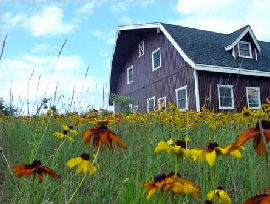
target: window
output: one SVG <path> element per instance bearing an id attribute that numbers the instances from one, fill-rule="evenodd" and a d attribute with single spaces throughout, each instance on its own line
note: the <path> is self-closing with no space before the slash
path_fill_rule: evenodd
<path id="1" fill-rule="evenodd" d="M 144 41 L 140 42 L 138 45 L 139 57 L 143 56 L 144 54 Z"/>
<path id="2" fill-rule="evenodd" d="M 257 109 L 261 108 L 260 93 L 260 88 L 258 87 L 246 87 L 246 92 L 248 107 L 252 109 Z"/>
<path id="3" fill-rule="evenodd" d="M 133 113 L 138 113 L 138 106 L 133 106 Z"/>
<path id="4" fill-rule="evenodd" d="M 218 91 L 219 105 L 219 109 L 234 109 L 234 103 L 233 86 L 231 85 L 218 85 Z"/>
<path id="5" fill-rule="evenodd" d="M 250 42 L 240 41 L 238 44 L 239 56 L 241 57 L 248 58 L 252 58 L 251 51 L 251 44 Z"/>
<path id="6" fill-rule="evenodd" d="M 187 92 L 187 86 L 186 86 L 176 89 L 176 102 L 178 109 L 183 110 L 187 110 L 188 108 Z"/>
<path id="7" fill-rule="evenodd" d="M 127 84 L 131 84 L 129 83 L 133 82 L 133 66 L 132 66 L 128 68 L 127 69 Z"/>
<path id="8" fill-rule="evenodd" d="M 158 101 L 158 110 L 166 110 L 166 97 L 162 97 L 164 98 L 159 98 Z"/>
<path id="9" fill-rule="evenodd" d="M 158 49 L 152 52 L 152 71 L 161 67 L 161 57 L 160 48 L 158 48 Z"/>
<path id="10" fill-rule="evenodd" d="M 133 109 L 132 108 L 132 104 L 129 104 L 129 112 L 132 113 Z"/>
<path id="11" fill-rule="evenodd" d="M 148 98 L 147 101 L 147 111 L 149 112 L 154 111 L 155 107 L 155 97 L 151 97 L 153 98 Z"/>

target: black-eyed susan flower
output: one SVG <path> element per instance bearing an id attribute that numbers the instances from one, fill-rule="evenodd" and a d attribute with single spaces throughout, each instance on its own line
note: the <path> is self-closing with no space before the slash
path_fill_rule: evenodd
<path id="1" fill-rule="evenodd" d="M 113 152 L 113 147 L 112 143 L 113 141 L 116 142 L 117 145 L 122 148 L 126 148 L 126 146 L 118 136 L 113 132 L 108 129 L 107 125 L 108 121 L 104 121 L 102 122 L 101 122 L 96 126 L 92 128 L 85 131 L 82 135 L 83 141 L 85 145 L 89 144 L 91 140 L 92 136 L 93 138 L 93 145 L 96 149 L 97 148 L 100 146 L 101 151 L 103 149 L 102 144 L 107 145 Z"/>
<path id="2" fill-rule="evenodd" d="M 265 146 L 263 140 L 263 135 L 262 137 L 260 130 L 259 123 L 258 121 L 255 128 L 249 128 L 241 133 L 237 139 L 230 147 L 227 152 L 227 154 L 237 149 L 239 149 L 239 147 L 245 144 L 249 139 L 253 138 L 253 145 L 254 149 L 260 157 L 265 150 Z M 263 134 L 266 136 L 267 141 L 269 141 L 270 139 L 270 121 L 264 120 L 261 121 L 261 122 Z"/>
<path id="3" fill-rule="evenodd" d="M 73 137 L 69 136 L 68 133 L 73 133 L 71 134 L 77 135 L 78 133 L 73 127 L 73 126 L 62 125 L 63 132 L 55 132 L 54 131 L 53 136 L 57 137 L 61 139 L 66 139 L 70 142 L 74 142 L 74 141 Z"/>
<path id="4" fill-rule="evenodd" d="M 162 141 L 158 143 L 157 147 L 155 147 L 155 153 L 157 153 L 163 151 L 167 151 L 169 153 L 183 154 L 185 158 L 186 156 L 187 158 L 189 151 L 190 150 L 186 149 L 186 141 L 182 140 L 177 140 L 175 143 L 173 139 L 171 139 L 166 142 Z"/>
<path id="5" fill-rule="evenodd" d="M 244 204 L 269 204 L 270 202 L 270 197 L 269 195 L 261 194 L 263 195 L 259 195 L 249 198 L 246 202 L 245 200 Z"/>
<path id="6" fill-rule="evenodd" d="M 73 158 L 67 161 L 67 167 L 72 168 L 75 166 L 78 166 L 76 172 L 77 174 L 81 172 L 83 172 L 85 175 L 89 170 L 89 174 L 90 176 L 95 174 L 96 170 L 96 167 L 90 162 L 90 158 L 89 154 L 85 153 L 84 153 L 79 157 Z"/>
<path id="7" fill-rule="evenodd" d="M 161 188 L 165 183 L 166 174 L 165 176 L 165 174 L 162 174 L 155 176 L 153 181 L 143 182 L 141 184 L 146 187 L 149 191 L 147 196 L 147 200 L 149 200 L 153 195 L 156 191 L 156 190 Z"/>
<path id="8" fill-rule="evenodd" d="M 218 188 L 212 191 L 208 192 L 207 197 L 207 199 L 211 201 L 215 201 L 219 203 L 220 204 L 230 204 L 232 203 L 231 199 L 227 193 L 223 188 L 222 186 L 218 186 L 220 187 L 216 187 Z"/>
<path id="9" fill-rule="evenodd" d="M 241 112 L 241 115 L 244 120 L 248 120 L 248 119 L 252 118 L 253 114 L 253 111 L 251 109 L 244 107 Z"/>
<path id="10" fill-rule="evenodd" d="M 190 157 L 195 161 L 199 161 L 201 162 L 206 160 L 207 162 L 210 166 L 214 166 L 215 163 L 218 155 L 221 154 L 225 155 L 228 154 L 228 149 L 229 151 L 230 146 L 220 146 L 216 143 L 210 143 L 207 149 L 190 149 L 189 152 L 189 157 Z M 236 158 L 240 159 L 242 156 L 239 150 L 237 149 L 235 150 L 230 152 L 231 155 Z"/>
<path id="11" fill-rule="evenodd" d="M 201 197 L 200 188 L 190 181 L 182 178 L 181 177 L 179 173 L 176 176 L 174 172 L 170 172 L 167 176 L 165 174 L 161 174 L 154 177 L 154 181 L 144 182 L 142 182 L 142 185 L 146 187 L 149 191 L 147 196 L 147 200 L 149 200 L 158 189 L 161 189 L 162 192 L 167 192 L 171 190 L 172 193 L 177 194 L 185 194 L 194 196 L 199 198 Z"/>
<path id="12" fill-rule="evenodd" d="M 43 174 L 47 174 L 51 176 L 55 179 L 59 177 L 57 173 L 51 169 L 43 165 L 41 165 L 41 161 L 39 160 L 35 160 L 31 163 L 33 164 L 26 164 L 14 166 L 13 165 L 12 169 L 16 174 L 17 172 L 18 177 L 26 176 L 30 176 L 31 174 L 38 175 L 39 182 L 41 183 L 43 180 Z"/>

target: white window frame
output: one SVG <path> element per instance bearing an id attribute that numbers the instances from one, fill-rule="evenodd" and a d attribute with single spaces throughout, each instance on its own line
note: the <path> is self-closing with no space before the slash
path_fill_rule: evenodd
<path id="1" fill-rule="evenodd" d="M 177 108 L 182 111 L 184 111 L 188 110 L 188 98 L 187 89 L 187 85 L 185 86 L 175 89 L 176 96 L 176 100 Z M 179 108 L 178 99 L 178 91 L 182 90 L 185 89 L 186 93 L 186 108 L 182 109 Z"/>
<path id="2" fill-rule="evenodd" d="M 158 48 L 152 52 L 152 71 L 156 70 L 157 69 L 161 68 L 161 62 L 162 64 L 161 55 L 160 47 Z M 158 51 L 160 51 L 160 65 L 159 66 L 155 68 L 154 65 L 154 54 Z"/>
<path id="3" fill-rule="evenodd" d="M 127 68 L 127 84 L 129 84 L 133 82 L 134 76 L 133 69 L 133 65 Z M 130 82 L 129 75 L 129 70 L 132 69 L 132 79 Z"/>
<path id="4" fill-rule="evenodd" d="M 260 91 L 260 87 L 246 87 L 246 96 L 248 107 L 248 108 L 253 109 L 261 109 L 261 104 Z M 248 90 L 250 89 L 256 89 L 257 92 L 258 90 L 258 102 L 259 106 L 257 107 L 250 107 L 248 95 Z"/>
<path id="5" fill-rule="evenodd" d="M 131 104 L 129 104 L 129 110 L 131 114 L 133 111 L 133 105 Z"/>
<path id="6" fill-rule="evenodd" d="M 133 107 L 132 113 L 133 112 L 134 113 L 138 113 L 138 105 L 134 106 Z M 135 112 L 135 110 L 136 110 L 136 111 Z"/>
<path id="7" fill-rule="evenodd" d="M 219 105 L 219 109 L 234 109 L 234 98 L 233 85 L 225 85 L 219 84 L 217 85 L 218 91 L 218 97 Z M 220 90 L 219 88 L 221 87 L 230 88 L 231 90 L 232 106 L 221 106 L 220 95 Z"/>
<path id="8" fill-rule="evenodd" d="M 243 41 L 239 41 L 238 46 L 238 51 L 239 57 L 248 58 L 252 58 L 251 43 L 249 42 Z M 248 44 L 249 46 L 249 53 L 250 55 L 249 56 L 241 55 L 240 52 L 240 43 L 244 44 Z"/>
<path id="9" fill-rule="evenodd" d="M 155 111 L 155 96 L 152 97 L 148 98 L 147 99 L 147 112 L 149 113 L 150 112 L 149 109 L 149 102 L 152 98 L 154 101 L 153 111 L 154 109 Z"/>
<path id="10" fill-rule="evenodd" d="M 163 98 L 159 98 L 158 101 L 158 110 L 162 110 L 161 109 L 159 105 L 160 101 L 163 100 L 164 100 L 164 107 L 166 111 L 167 106 L 166 101 L 166 97 L 161 97 Z"/>
<path id="11" fill-rule="evenodd" d="M 144 54 L 144 41 L 143 41 L 139 43 L 138 46 L 138 56 L 139 58 L 143 56 Z"/>

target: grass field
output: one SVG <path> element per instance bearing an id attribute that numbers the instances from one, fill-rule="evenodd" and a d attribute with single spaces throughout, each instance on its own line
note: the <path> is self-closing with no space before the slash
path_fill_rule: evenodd
<path id="1" fill-rule="evenodd" d="M 263 193 L 264 188 L 269 187 L 266 153 L 259 157 L 255 152 L 250 141 L 245 144 L 245 150 L 240 150 L 243 158 L 237 159 L 229 155 L 218 155 L 216 164 L 212 167 L 205 161 L 199 162 L 192 159 L 179 159 L 177 163 L 177 169 L 182 178 L 188 179 L 200 187 L 202 197 L 198 198 L 183 194 L 175 195 L 172 201 L 170 194 L 165 194 L 157 190 L 150 200 L 146 200 L 148 192 L 147 188 L 142 185 L 143 181 L 151 181 L 157 175 L 161 173 L 167 174 L 176 169 L 175 154 L 164 151 L 155 154 L 154 148 L 162 141 L 166 142 L 171 138 L 175 140 L 191 139 L 187 144 L 187 148 L 207 148 L 209 143 L 217 143 L 221 146 L 231 145 L 242 131 L 249 127 L 254 127 L 258 119 L 269 119 L 269 104 L 264 111 L 255 111 L 245 110 L 241 113 L 214 113 L 204 110 L 200 113 L 190 112 L 181 112 L 172 107 L 165 111 L 146 114 L 115 115 L 104 112 L 98 115 L 93 112 L 86 115 L 69 114 L 61 115 L 50 110 L 47 114 L 33 117 L 13 117 L 5 116 L 1 117 L 3 152 L 9 164 L 0 156 L 0 169 L 3 176 L 3 204 L 18 203 L 52 203 L 56 204 L 69 203 L 98 203 L 166 203 L 188 203 L 192 204 L 205 202 L 207 193 L 221 185 L 232 199 L 232 203 L 237 204 L 242 203 L 252 196 Z M 107 119 L 109 123 L 108 128 L 119 136 L 127 148 L 120 148 L 114 144 L 114 152 L 105 146 L 103 151 L 99 151 L 91 144 L 84 146 L 81 136 L 83 132 L 96 124 L 97 119 Z M 8 166 L 31 164 L 35 160 L 40 160 L 42 164 L 54 170 L 60 177 L 55 180 L 47 175 L 43 176 L 44 181 L 40 184 L 33 174 L 29 176 L 19 178 Z M 67 161 L 72 158 L 80 156 L 83 152 L 90 154 L 90 160 L 94 160 L 93 154 L 98 155 L 95 162 L 96 170 L 95 174 L 91 176 L 81 173 L 75 174 L 76 168 L 67 168 Z M 65 138 L 61 139 L 54 136 L 55 132 L 63 132 L 62 125 L 72 125 L 78 134 L 68 133 L 75 141 L 71 142 Z"/>

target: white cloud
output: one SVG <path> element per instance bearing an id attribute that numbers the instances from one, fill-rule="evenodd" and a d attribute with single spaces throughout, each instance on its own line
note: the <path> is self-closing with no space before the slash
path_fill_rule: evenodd
<path id="1" fill-rule="evenodd" d="M 84 15 L 86 14 L 90 14 L 92 13 L 94 8 L 96 4 L 96 3 L 95 1 L 91 1 L 86 3 L 75 11 L 76 14 Z"/>
<path id="2" fill-rule="evenodd" d="M 3 16 L 4 28 L 8 30 L 9 29 L 16 26 L 25 28 L 29 30 L 34 36 L 53 35 L 57 35 L 66 34 L 71 32 L 78 28 L 77 27 L 76 25 L 68 22 L 69 21 L 64 21 L 64 16 L 63 11 L 60 7 L 54 6 L 48 6 L 39 11 L 37 11 L 31 14 L 19 13 L 18 14 L 6 13 Z"/>
<path id="3" fill-rule="evenodd" d="M 40 103 L 46 91 L 47 92 L 46 97 L 50 98 L 53 97 L 58 84 L 58 90 L 56 98 L 60 98 L 60 94 L 64 96 L 61 102 L 66 104 L 70 101 L 67 99 L 72 97 L 73 88 L 75 87 L 75 93 L 74 98 L 76 102 L 75 106 L 79 106 L 78 101 L 82 101 L 80 105 L 85 108 L 88 105 L 93 105 L 98 108 L 102 105 L 98 98 L 102 98 L 102 94 L 103 80 L 107 73 L 100 73 L 93 71 L 90 68 L 87 78 L 84 83 L 85 70 L 87 66 L 85 61 L 80 56 L 74 55 L 61 55 L 53 73 L 52 71 L 56 58 L 55 56 L 50 56 L 44 57 L 37 55 L 24 54 L 13 58 L 4 59 L 1 63 L 0 78 L 1 83 L 0 92 L 2 97 L 7 101 L 9 97 L 10 84 L 12 80 L 12 84 L 11 91 L 14 97 L 14 104 L 21 106 L 25 112 L 26 108 L 26 101 L 28 97 L 29 99 L 32 112 L 36 103 Z M 28 81 L 33 70 L 35 66 L 34 74 L 32 78 L 28 83 Z M 25 107 L 22 107 L 22 103 L 19 104 L 18 100 L 20 97 Z M 58 102 L 58 108 L 61 108 Z M 39 76 L 41 77 L 39 82 Z"/>
<path id="4" fill-rule="evenodd" d="M 270 11 L 270 1 L 266 0 L 224 0 L 220 1 L 212 0 L 178 0 L 177 11 L 181 14 L 181 18 L 176 20 L 171 20 L 171 23 L 179 24 L 183 26 L 199 28 L 200 29 L 216 31 L 216 32 L 229 33 L 234 31 L 248 24 L 251 26 L 256 36 L 259 40 L 270 40 L 270 32 L 267 28 L 269 27 Z"/>
<path id="5" fill-rule="evenodd" d="M 25 22 L 25 27 L 29 28 L 33 33 L 36 36 L 47 35 L 51 35 L 66 34 L 75 30 L 76 26 L 69 23 L 63 21 L 63 12 L 61 8 L 54 6 L 51 7 L 48 7 L 44 9 L 39 13 L 37 13 L 30 17 L 26 23 Z"/>
<path id="6" fill-rule="evenodd" d="M 124 1 L 120 1 L 120 2 L 115 4 L 111 6 L 110 7 L 111 12 L 116 13 L 121 13 L 125 12 L 128 8 L 129 4 L 128 3 L 132 1 L 128 0 L 122 0 Z"/>

